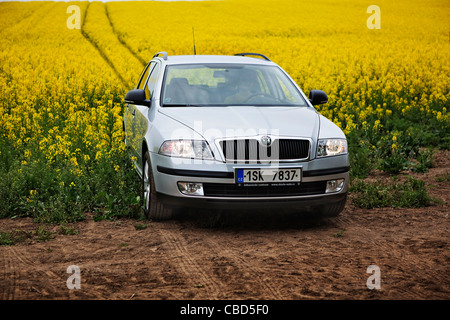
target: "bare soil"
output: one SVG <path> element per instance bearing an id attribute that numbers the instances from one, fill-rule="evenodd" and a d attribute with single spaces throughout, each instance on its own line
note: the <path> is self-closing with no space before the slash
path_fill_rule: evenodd
<path id="1" fill-rule="evenodd" d="M 0 300 L 90 299 L 153 300 L 216 300 L 239 299 L 292 300 L 388 299 L 445 300 L 450 299 L 449 244 L 449 152 L 440 152 L 435 159 L 435 167 L 426 174 L 414 174 L 428 183 L 431 195 L 442 202 L 429 207 L 413 209 L 394 208 L 362 209 L 353 206 L 350 198 L 344 211 L 337 218 L 315 219 L 294 213 L 268 212 L 238 212 L 219 215 L 211 212 L 193 212 L 169 221 L 160 222 L 125 219 L 114 221 L 95 221 L 88 214 L 86 220 L 64 227 L 78 231 L 73 235 L 61 234 L 61 226 L 38 225 L 29 218 L 0 220 L 0 232 L 24 232 L 44 228 L 52 233 L 53 238 L 46 242 L 34 237 L 10 246 L 0 246 Z M 71 276 L 66 269 L 73 264 L 80 268 L 80 289 L 68 289 L 67 280 Z M 380 289 L 368 289 L 367 282 L 372 273 L 366 271 L 371 264 L 379 267 L 381 280 Z"/>

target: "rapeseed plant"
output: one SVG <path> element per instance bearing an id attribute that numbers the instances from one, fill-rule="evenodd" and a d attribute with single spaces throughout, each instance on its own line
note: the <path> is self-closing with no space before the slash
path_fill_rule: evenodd
<path id="1" fill-rule="evenodd" d="M 197 54 L 234 54 L 240 52 L 254 52 L 263 53 L 284 68 L 307 94 L 312 89 L 322 89 L 329 95 L 329 103 L 318 107 L 318 111 L 341 127 L 348 137 L 353 176 L 364 177 L 375 167 L 392 173 L 411 168 L 411 160 L 418 157 L 422 167 L 430 162 L 430 155 L 419 152 L 420 148 L 450 148 L 450 113 L 450 44 L 448 40 L 448 1 L 443 0 L 419 2 L 378 0 L 377 4 L 381 9 L 382 28 L 377 30 L 367 28 L 367 5 L 353 0 L 344 0 L 331 6 L 329 1 L 263 0 L 229 0 L 190 2 L 74 2 L 83 12 L 82 30 L 67 29 L 66 7 L 73 3 L 33 2 L 0 2 L 0 216 L 29 215 L 49 221 L 79 219 L 82 212 L 94 212 L 100 216 L 129 215 L 137 211 L 139 193 L 132 162 L 124 150 L 122 126 L 123 98 L 126 91 L 132 89 L 144 64 L 158 51 L 167 51 L 170 55 L 193 54 L 192 28 L 195 28 Z"/>

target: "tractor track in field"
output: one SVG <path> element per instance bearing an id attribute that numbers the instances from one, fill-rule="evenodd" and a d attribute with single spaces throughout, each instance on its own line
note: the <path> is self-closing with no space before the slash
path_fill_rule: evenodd
<path id="1" fill-rule="evenodd" d="M 27 20 L 30 19 L 42 20 L 45 16 L 49 14 L 50 10 L 49 11 L 47 7 L 51 7 L 51 2 L 48 2 L 40 6 L 38 10 L 34 10 L 34 11 L 31 10 L 20 19 L 16 19 L 13 23 L 7 26 L 3 26 L 1 31 L 0 32 L 0 33 L 5 34 L 11 32 L 11 28 L 12 29 L 18 28 L 21 24 L 26 23 L 28 23 Z"/>
<path id="2" fill-rule="evenodd" d="M 126 80 L 125 80 L 117 69 L 112 61 L 101 47 L 97 45 L 95 41 L 94 41 L 89 33 L 84 30 L 88 11 L 91 4 L 91 2 L 89 2 L 86 8 L 83 16 L 81 28 L 81 32 L 84 38 L 96 49 L 99 54 L 114 72 L 125 88 L 129 87 L 129 85 Z"/>
<path id="3" fill-rule="evenodd" d="M 148 61 L 147 61 L 138 55 L 126 42 L 122 37 L 120 33 L 115 27 L 110 16 L 108 9 L 108 5 L 109 4 L 105 3 L 105 11 L 106 17 L 107 17 L 110 24 L 112 30 L 114 34 L 117 38 L 120 43 L 141 63 L 144 68 L 147 65 Z"/>

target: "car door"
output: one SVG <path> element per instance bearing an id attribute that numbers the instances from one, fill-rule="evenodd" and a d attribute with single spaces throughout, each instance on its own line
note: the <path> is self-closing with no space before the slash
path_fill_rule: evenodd
<path id="1" fill-rule="evenodd" d="M 133 134 L 136 138 L 136 143 L 135 147 L 137 151 L 137 156 L 139 163 L 142 163 L 142 143 L 149 128 L 152 124 L 149 120 L 149 116 L 150 108 L 147 106 L 135 105 L 135 116 L 134 121 Z M 154 62 L 149 68 L 150 72 L 148 77 L 143 87 L 145 91 L 146 100 L 152 101 L 151 100 L 153 96 L 156 85 L 160 77 L 161 66 L 159 62 Z"/>
<path id="2" fill-rule="evenodd" d="M 142 140 L 139 140 L 139 135 L 137 134 L 140 130 L 136 129 L 139 125 L 136 120 L 137 120 L 136 116 L 138 112 L 137 106 L 130 103 L 126 105 L 125 114 L 125 123 L 126 145 L 130 148 L 130 152 L 132 156 L 136 159 L 136 164 L 140 164 L 139 163 L 141 156 L 139 153 L 140 149 L 139 145 L 142 144 Z M 148 76 L 155 64 L 154 62 L 150 62 L 143 70 L 140 76 L 136 89 L 144 89 L 145 85 L 146 85 Z"/>

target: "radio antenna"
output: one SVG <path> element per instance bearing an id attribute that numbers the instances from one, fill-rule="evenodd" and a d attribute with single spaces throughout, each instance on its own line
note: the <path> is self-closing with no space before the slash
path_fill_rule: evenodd
<path id="1" fill-rule="evenodd" d="M 192 27 L 193 39 L 194 53 L 195 56 L 196 54 L 195 39 L 194 27 Z"/>

